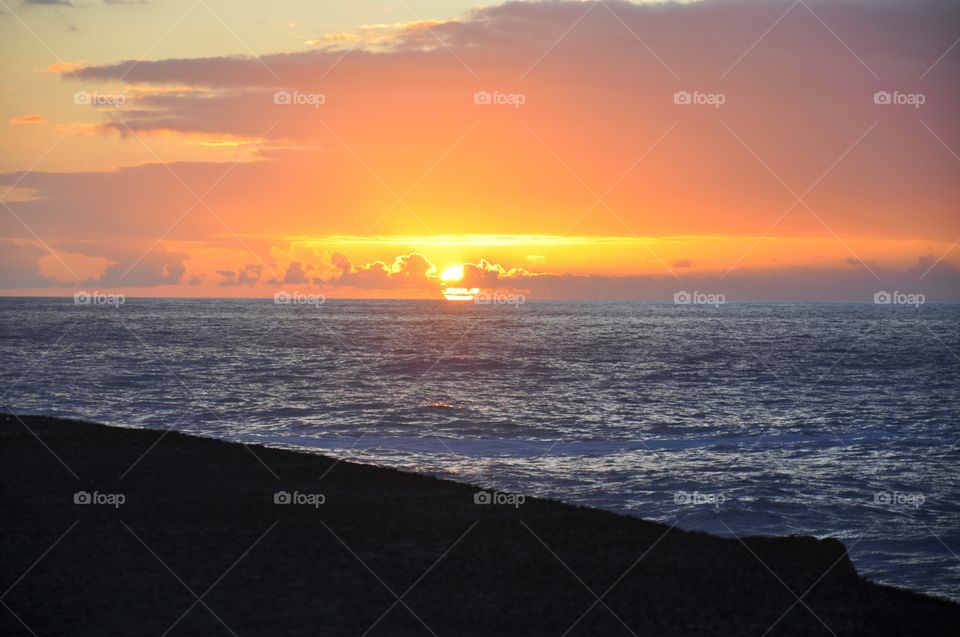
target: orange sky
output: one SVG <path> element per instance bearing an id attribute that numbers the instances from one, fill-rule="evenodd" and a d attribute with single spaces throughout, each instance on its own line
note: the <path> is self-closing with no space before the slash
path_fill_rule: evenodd
<path id="1" fill-rule="evenodd" d="M 301 15 L 282 21 L 289 4 L 279 2 L 265 32 L 238 18 L 232 34 L 196 46 L 185 36 L 211 17 L 187 14 L 152 52 L 122 34 L 137 8 L 57 15 L 91 25 L 68 38 L 40 7 L 26 5 L 0 18 L 2 34 L 29 53 L 3 64 L 24 81 L 4 85 L 2 201 L 0 293 L 57 294 L 92 288 L 155 296 L 266 296 L 291 287 L 337 296 L 439 298 L 439 271 L 453 264 L 478 264 L 466 272 L 485 288 L 523 291 L 534 298 L 668 298 L 670 291 L 695 285 L 743 298 L 868 300 L 872 291 L 897 286 L 926 291 L 931 299 L 955 300 L 960 292 L 957 157 L 960 53 L 951 48 L 960 8 L 942 2 L 808 3 L 709 0 L 689 5 L 559 2 L 510 4 L 477 9 L 424 3 L 413 16 Z"/>

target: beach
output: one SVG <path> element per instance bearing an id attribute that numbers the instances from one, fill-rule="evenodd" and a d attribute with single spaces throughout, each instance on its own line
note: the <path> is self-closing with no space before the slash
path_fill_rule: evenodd
<path id="1" fill-rule="evenodd" d="M 960 622 L 960 605 L 871 582 L 858 575 L 840 541 L 807 537 L 722 538 L 637 518 L 378 467 L 338 461 L 328 457 L 191 436 L 171 431 L 112 427 L 50 418 L 6 415 L 0 419 L 0 486 L 6 511 L 2 518 L 3 606 L 0 627 L 2 634 L 85 635 L 101 634 L 568 635 L 861 635 L 950 634 Z"/>

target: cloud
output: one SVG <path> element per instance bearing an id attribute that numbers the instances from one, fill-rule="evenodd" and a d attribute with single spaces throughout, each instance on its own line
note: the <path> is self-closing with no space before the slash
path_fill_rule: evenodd
<path id="1" fill-rule="evenodd" d="M 20 125 L 43 124 L 47 123 L 47 121 L 41 114 L 31 114 L 18 117 L 11 117 L 8 122 L 12 125 Z"/>
<path id="2" fill-rule="evenodd" d="M 82 283 L 97 284 L 106 287 L 151 287 L 165 285 L 175 285 L 181 282 L 186 271 L 186 263 L 190 257 L 185 251 L 171 251 L 163 245 L 144 241 L 129 241 L 119 242 L 100 239 L 91 241 L 62 241 L 55 243 L 54 249 L 95 258 L 106 259 L 107 265 L 98 275 L 88 278 Z"/>
<path id="3" fill-rule="evenodd" d="M 324 269 L 329 273 L 325 276 L 315 277 L 313 282 L 332 287 L 347 287 L 361 289 L 394 290 L 403 289 L 424 289 L 425 285 L 430 284 L 432 288 L 436 286 L 436 280 L 428 277 L 437 270 L 423 254 L 413 253 L 396 257 L 392 263 L 377 261 L 354 267 L 345 255 L 338 253 L 333 253 Z"/>
<path id="4" fill-rule="evenodd" d="M 218 270 L 217 274 L 223 278 L 217 283 L 222 287 L 236 287 L 243 286 L 252 287 L 261 281 L 263 266 L 258 264 L 249 264 L 242 268 L 236 271 L 228 270 Z"/>
<path id="5" fill-rule="evenodd" d="M 364 47 L 368 50 L 387 50 L 410 46 L 415 39 L 425 48 L 431 48 L 437 45 L 436 32 L 444 26 L 461 23 L 456 20 L 418 20 L 403 23 L 364 25 L 353 31 L 328 34 L 306 41 L 308 45 L 314 46 L 321 45 L 336 45 L 346 42 L 351 44 L 351 48 L 355 48 L 359 45 Z"/>
<path id="6" fill-rule="evenodd" d="M 299 261 L 292 261 L 288 266 L 284 277 L 283 282 L 287 284 L 305 284 L 309 282 L 309 278 L 303 268 Z"/>
<path id="7" fill-rule="evenodd" d="M 282 284 L 309 284 L 332 288 L 347 288 L 358 290 L 437 292 L 445 285 L 440 278 L 438 268 L 424 255 L 416 252 L 397 256 L 391 261 L 378 260 L 355 265 L 345 254 L 333 252 L 327 254 L 317 263 L 304 265 L 300 260 L 289 261 Z M 541 276 L 521 268 L 508 268 L 482 258 L 478 263 L 463 263 L 464 278 L 455 285 L 496 289 L 506 285 L 512 285 L 523 279 Z M 232 285 L 243 284 L 252 285 L 260 280 L 252 277 L 244 278 L 240 272 L 226 271 L 219 273 Z M 275 286 L 282 283 L 278 278 L 272 278 L 263 282 Z M 315 272 L 314 276 L 308 276 L 307 272 Z"/>
<path id="8" fill-rule="evenodd" d="M 214 213 L 222 215 L 229 208 L 237 228 L 243 228 L 245 219 L 262 219 L 262 212 L 285 200 L 270 183 L 286 183 L 286 195 L 294 199 L 307 196 L 306 178 L 299 187 L 296 173 L 271 162 L 255 167 L 254 163 L 245 162 L 235 165 L 206 162 L 171 162 L 167 164 L 144 164 L 103 171 L 53 172 L 36 171 L 0 173 L 0 184 L 33 191 L 34 195 L 29 201 L 20 201 L 8 204 L 41 237 L 65 237 L 94 240 L 134 238 L 151 242 L 158 237 L 191 238 L 223 230 L 223 226 Z M 27 238 L 33 237 L 11 214 L 0 215 L 0 236 Z M 201 203 L 196 198 L 206 192 Z"/>
<path id="9" fill-rule="evenodd" d="M 481 259 L 477 264 L 468 263 L 463 265 L 464 273 L 464 279 L 458 284 L 467 287 L 496 288 L 507 282 L 535 277 L 541 275 L 532 273 L 522 268 L 512 268 L 508 269 L 498 264 L 491 263 L 485 259 Z"/>
<path id="10" fill-rule="evenodd" d="M 35 70 L 38 72 L 43 72 L 55 74 L 62 74 L 84 68 L 85 64 L 80 62 L 58 62 L 49 64 L 44 70 Z"/>
<path id="11" fill-rule="evenodd" d="M 932 255 L 925 255 L 918 258 L 917 263 L 908 270 L 909 274 L 917 277 L 918 282 L 926 280 L 935 285 L 956 285 L 960 276 L 960 270 L 948 262 L 942 257 L 936 257 Z"/>
<path id="12" fill-rule="evenodd" d="M 0 240 L 0 288 L 14 289 L 38 287 L 46 287 L 54 284 L 53 279 L 42 275 L 40 271 L 39 260 L 48 254 L 42 247 L 9 240 Z"/>
<path id="13" fill-rule="evenodd" d="M 702 273 L 679 276 L 660 275 L 606 276 L 541 272 L 536 273 L 520 268 L 509 268 L 482 259 L 476 264 L 464 264 L 465 279 L 455 285 L 487 290 L 523 292 L 532 300 L 560 300 L 564 299 L 609 300 L 672 301 L 674 293 L 681 291 L 724 294 L 730 301 L 853 301 L 872 302 L 874 293 L 882 290 L 925 294 L 930 302 L 960 302 L 960 270 L 929 255 L 917 258 L 916 264 L 904 270 L 892 270 L 875 267 L 798 267 L 774 269 L 751 268 L 734 271 L 722 279 L 715 273 Z M 400 255 L 390 264 L 380 261 L 354 267 L 345 255 L 334 253 L 317 269 L 331 272 L 327 277 L 314 279 L 313 283 L 334 290 L 341 288 L 386 291 L 414 290 L 438 294 L 443 286 L 433 265 L 420 254 Z"/>
<path id="14" fill-rule="evenodd" d="M 523 293 L 529 300 L 606 300 L 671 301 L 677 291 L 723 294 L 729 301 L 850 301 L 871 302 L 878 291 L 924 294 L 928 302 L 960 302 L 960 270 L 936 255 L 919 255 L 913 264 L 903 269 L 890 269 L 854 260 L 834 267 L 740 268 L 721 278 L 718 273 L 686 273 L 677 275 L 595 275 L 554 272 L 533 272 L 480 259 L 478 263 L 464 263 L 464 280 L 453 285 L 496 291 Z M 217 270 L 219 287 L 262 291 L 283 285 L 314 286 L 330 294 L 403 296 L 409 294 L 438 298 L 444 285 L 434 264 L 422 254 L 411 253 L 355 265 L 345 254 L 329 252 L 313 263 L 290 261 L 283 270 L 283 278 L 265 279 L 263 264 L 247 264 L 239 268 Z M 40 262 L 53 263 L 53 258 L 41 246 L 25 242 L 0 240 L 0 288 L 11 290 L 74 287 L 92 284 L 102 288 L 146 287 L 184 283 L 188 254 L 157 247 L 145 252 L 137 250 L 116 251 L 103 242 L 59 242 L 52 247 L 74 265 L 70 255 L 112 256 L 101 274 L 74 280 L 43 273 Z M 186 285 L 203 286 L 205 277 L 200 273 L 189 276 Z"/>
<path id="15" fill-rule="evenodd" d="M 798 4 L 777 22 L 787 5 L 756 0 L 727 0 L 690 5 L 562 2 L 511 3 L 481 8 L 456 20 L 363 28 L 322 41 L 319 49 L 269 55 L 147 60 L 50 67 L 79 91 L 124 82 L 128 99 L 120 108 L 87 110 L 107 134 L 177 135 L 192 140 L 245 139 L 253 150 L 238 164 L 194 161 L 130 166 L 101 171 L 2 173 L 0 184 L 32 190 L 33 198 L 7 204 L 30 228 L 0 214 L 0 236 L 16 241 L 17 280 L 34 282 L 32 235 L 86 242 L 111 263 L 102 276 L 118 283 L 132 278 L 154 286 L 184 280 L 188 254 L 180 249 L 152 252 L 125 277 L 120 277 L 154 240 L 210 242 L 268 244 L 273 236 L 393 234 L 550 234 L 750 237 L 769 229 L 771 237 L 897 238 L 950 243 L 960 232 L 954 159 L 924 125 L 955 149 L 960 143 L 955 114 L 960 101 L 960 57 L 950 54 L 930 67 L 954 41 L 960 3 L 935 0 Z M 367 253 L 278 259 L 286 268 L 266 274 L 232 255 L 209 267 L 209 279 L 227 288 L 265 286 L 270 280 L 366 290 L 434 289 L 439 283 L 425 254 L 396 256 Z M 469 284 L 525 287 L 549 299 L 566 293 L 583 298 L 661 298 L 677 281 L 671 277 L 594 277 L 535 272 L 482 260 L 464 268 Z M 737 270 L 725 279 L 744 297 L 775 298 L 788 293 L 811 299 L 820 284 L 858 298 L 876 281 L 857 261 L 853 267 Z M 928 95 L 924 110 L 873 105 L 875 90 L 896 88 Z M 675 105 L 676 91 L 724 92 L 722 110 Z M 482 90 L 525 95 L 521 109 L 476 104 L 472 95 Z M 274 94 L 279 90 L 325 97 L 323 105 L 275 103 Z M 711 260 L 707 248 L 672 261 L 681 275 Z M 944 262 L 922 279 L 945 285 L 955 278 Z M 887 273 L 870 264 L 877 273 L 906 285 L 924 273 Z M 811 183 L 815 186 L 801 205 L 782 213 Z M 710 278 L 684 278 L 685 286 L 710 285 Z M 524 265 L 541 268 L 543 255 L 529 255 Z"/>
<path id="16" fill-rule="evenodd" d="M 107 267 L 103 274 L 95 282 L 104 286 L 119 287 L 123 286 L 136 287 L 149 287 L 165 285 L 175 285 L 182 282 L 186 269 L 186 262 L 189 258 L 189 254 L 182 252 L 169 252 L 158 245 L 142 256 L 133 256 L 133 252 L 127 252 L 124 259 Z"/>
<path id="17" fill-rule="evenodd" d="M 776 269 L 753 268 L 734 271 L 722 279 L 716 274 L 683 275 L 676 278 L 668 275 L 604 276 L 544 274 L 533 277 L 522 276 L 510 281 L 513 289 L 522 291 L 532 300 L 554 299 L 672 301 L 674 293 L 682 291 L 724 295 L 728 301 L 799 301 L 872 302 L 874 293 L 881 291 L 925 294 L 927 302 L 960 302 L 960 270 L 942 260 L 932 267 L 935 258 L 923 255 L 916 264 L 904 270 L 887 270 L 874 267 L 872 272 L 864 267 L 799 267 Z"/>
<path id="18" fill-rule="evenodd" d="M 44 246 L 34 241 L 14 241 L 0 239 L 1 266 L 0 289 L 47 288 L 84 285 L 98 285 L 104 287 L 150 287 L 179 284 L 184 276 L 189 255 L 184 252 L 169 250 L 161 245 L 135 242 L 87 241 L 57 241 Z"/>
<path id="19" fill-rule="evenodd" d="M 267 55 L 124 61 L 64 69 L 61 76 L 90 90 L 96 83 L 127 82 L 131 98 L 102 121 L 105 132 L 228 136 L 323 152 L 290 161 L 311 165 L 312 174 L 329 176 L 324 185 L 357 209 L 382 190 L 363 164 L 389 184 L 410 184 L 441 155 L 437 172 L 446 185 L 424 207 L 438 212 L 470 201 L 474 231 L 519 232 L 524 220 L 516 211 L 551 209 L 551 230 L 562 234 L 594 202 L 582 185 L 599 194 L 622 173 L 624 177 L 604 200 L 635 234 L 761 233 L 791 202 L 790 195 L 816 183 L 809 204 L 841 237 L 869 225 L 875 234 L 928 237 L 960 227 L 949 201 L 959 195 L 949 154 L 919 123 L 917 109 L 877 106 L 871 97 L 881 87 L 926 93 L 923 121 L 954 148 L 957 135 L 954 113 L 960 102 L 960 56 L 946 55 L 918 85 L 916 80 L 955 40 L 950 25 L 960 22 L 960 4 L 942 1 L 807 3 L 843 40 L 845 46 L 801 4 L 796 6 L 751 50 L 750 44 L 783 14 L 784 6 L 753 0 L 686 4 L 609 2 L 592 6 L 581 2 L 510 3 L 478 9 L 460 20 L 391 26 L 389 42 L 372 47 L 331 44 L 315 50 Z M 777 230 L 788 235 L 824 231 L 802 204 L 778 222 Z M 524 94 L 523 109 L 478 106 L 472 96 L 479 90 Z M 722 110 L 674 104 L 677 91 L 725 94 Z M 584 220 L 594 233 L 624 233 L 623 224 L 598 204 Z M 324 95 L 323 105 L 274 103 L 280 89 L 304 96 Z M 439 212 L 421 215 L 428 227 L 445 232 Z M 275 177 L 265 166 L 256 179 L 265 190 Z M 377 218 L 390 200 L 378 212 L 354 216 L 360 226 Z M 884 79 L 880 84 L 847 47 Z M 408 149 L 403 165 L 397 165 L 397 148 Z M 532 220 L 522 232 L 543 232 Z M 843 160 L 828 176 L 823 173 L 842 156 Z"/>
<path id="20" fill-rule="evenodd" d="M 386 291 L 438 292 L 443 285 L 437 268 L 424 254 L 414 253 L 398 255 L 390 261 L 377 260 L 364 263 L 355 264 L 344 254 L 337 252 L 325 253 L 316 263 L 305 263 L 299 260 L 291 260 L 287 264 L 282 277 L 274 276 L 268 279 L 263 277 L 263 266 L 250 264 L 236 270 L 218 270 L 217 274 L 221 277 L 220 286 L 229 287 L 265 285 L 269 286 L 292 285 L 315 285 L 332 289 L 340 288 L 353 290 Z M 511 285 L 525 278 L 541 276 L 521 268 L 508 268 L 481 258 L 479 264 L 463 263 L 464 277 L 457 285 L 495 289 L 505 285 Z"/>
<path id="21" fill-rule="evenodd" d="M 218 285 L 222 287 L 229 288 L 243 286 L 252 287 L 258 283 L 263 275 L 263 265 L 250 263 L 236 271 L 230 270 L 217 270 L 217 273 L 222 277 Z"/>

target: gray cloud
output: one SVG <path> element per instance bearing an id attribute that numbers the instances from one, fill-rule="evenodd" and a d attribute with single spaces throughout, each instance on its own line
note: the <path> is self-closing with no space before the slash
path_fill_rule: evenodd
<path id="1" fill-rule="evenodd" d="M 236 287 L 243 286 L 252 287 L 261 281 L 263 266 L 258 264 L 249 264 L 242 268 L 236 271 L 228 270 L 218 270 L 216 273 L 222 277 L 218 284 L 223 287 Z"/>
<path id="2" fill-rule="evenodd" d="M 672 301 L 674 293 L 681 291 L 724 295 L 728 301 L 777 301 L 872 302 L 874 294 L 880 291 L 925 294 L 927 302 L 960 302 L 960 270 L 942 260 L 921 278 L 935 260 L 932 256 L 919 257 L 917 264 L 903 271 L 886 270 L 873 268 L 876 277 L 864 267 L 790 268 L 774 270 L 741 270 L 732 272 L 722 279 L 715 275 L 679 276 L 579 276 L 551 274 L 516 280 L 511 287 L 527 290 L 532 299 L 560 299 Z"/>
<path id="3" fill-rule="evenodd" d="M 68 283 L 65 285 L 97 285 L 105 287 L 149 287 L 178 284 L 182 281 L 189 257 L 186 253 L 169 251 L 161 245 L 153 245 L 143 242 L 118 243 L 107 241 L 58 241 L 48 245 L 54 252 L 105 258 L 110 262 L 100 275 Z M 51 254 L 47 249 L 32 242 L 22 242 L 0 239 L 0 288 L 14 289 L 62 287 L 66 284 L 40 274 L 39 260 Z"/>
<path id="4" fill-rule="evenodd" d="M 436 284 L 426 277 L 432 265 L 423 255 L 415 253 L 399 256 L 391 265 L 381 261 L 354 266 L 345 255 L 334 253 L 323 269 L 334 273 L 324 277 L 315 277 L 312 283 L 335 287 L 348 287 L 362 289 L 378 289 L 382 290 L 403 289 L 423 289 L 426 284 Z"/>
<path id="5" fill-rule="evenodd" d="M 309 278 L 303 268 L 299 261 L 292 261 L 288 266 L 284 277 L 283 282 L 287 284 L 305 284 L 309 282 Z"/>
<path id="6" fill-rule="evenodd" d="M 25 245 L 11 240 L 0 240 L 0 288 L 16 289 L 21 288 L 46 287 L 53 285 L 54 281 L 41 275 L 38 260 L 49 253 L 41 247 L 34 245 Z"/>

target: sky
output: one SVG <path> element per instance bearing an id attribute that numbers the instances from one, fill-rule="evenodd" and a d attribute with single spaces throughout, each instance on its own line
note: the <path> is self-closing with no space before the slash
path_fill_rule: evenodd
<path id="1" fill-rule="evenodd" d="M 678 291 L 720 293 L 732 300 L 871 300 L 879 290 L 924 294 L 928 301 L 960 301 L 960 45 L 960 2 L 937 0 L 706 0 L 688 3 L 395 1 L 342 2 L 187 0 L 0 0 L 0 203 L 0 295 L 60 295 L 88 289 L 144 296 L 269 297 L 282 290 L 336 297 L 441 298 L 443 270 L 463 265 L 462 286 L 522 294 L 531 299 L 671 300 Z"/>

